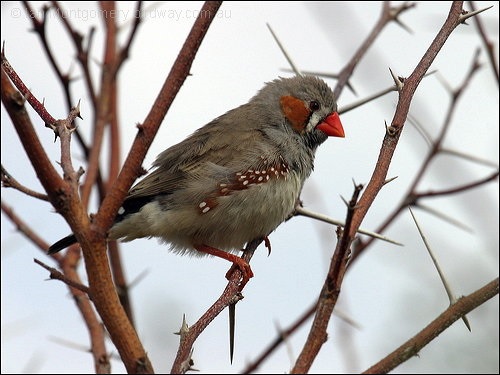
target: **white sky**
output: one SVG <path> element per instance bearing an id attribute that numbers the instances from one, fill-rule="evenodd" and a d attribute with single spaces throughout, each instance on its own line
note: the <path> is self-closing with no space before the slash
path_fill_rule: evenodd
<path id="1" fill-rule="evenodd" d="M 266 82 L 286 73 L 287 64 L 265 25 L 269 22 L 300 69 L 335 73 L 347 62 L 376 21 L 382 5 L 378 2 L 264 3 L 224 3 L 204 41 L 187 78 L 143 164 L 148 168 L 157 154 L 217 116 L 247 101 Z M 406 244 L 401 248 L 378 242 L 348 273 L 337 308 L 359 324 L 359 330 L 333 316 L 328 339 L 310 373 L 362 372 L 423 328 L 448 306 L 447 297 L 408 213 L 399 217 L 385 234 Z M 275 337 L 277 327 L 286 328 L 317 298 L 335 243 L 335 227 L 297 217 L 279 227 L 270 237 L 274 249 L 269 257 L 261 245 L 251 262 L 255 275 L 244 291 L 245 299 L 237 305 L 236 347 L 233 365 L 229 364 L 227 311 L 222 313 L 197 340 L 194 353 L 195 366 L 202 373 L 228 373 L 241 371 L 247 362 L 254 360 Z M 34 258 L 53 263 L 14 229 L 2 214 L 2 324 L 1 373 L 93 373 L 86 329 L 65 287 L 58 281 L 46 281 L 48 273 L 32 262 Z M 146 270 L 147 274 L 131 291 L 138 331 L 157 372 L 169 372 L 177 349 L 178 338 L 175 334 L 185 313 L 190 325 L 208 308 L 224 288 L 228 263 L 214 258 L 192 258 L 173 255 L 155 240 L 138 240 L 122 246 L 127 279 L 132 281 Z M 498 276 L 498 181 L 465 193 L 423 202 L 471 227 L 470 234 L 421 211 L 414 211 L 458 295 L 468 294 Z M 364 184 L 370 178 L 384 134 L 384 121 L 391 122 L 397 97 L 393 94 L 341 116 L 347 138 L 328 140 L 318 151 L 315 170 L 301 194 L 306 207 L 343 221 L 346 212 L 340 196 L 351 197 L 353 180 Z M 123 128 L 123 157 L 135 136 L 135 124 L 143 121 L 189 30 L 201 2 L 146 3 L 145 18 L 120 77 L 120 118 Z M 409 76 L 447 16 L 450 2 L 421 2 L 401 18 L 413 31 L 412 35 L 395 25 L 389 25 L 361 62 L 352 79 L 358 98 L 345 89 L 339 101 L 339 108 L 392 85 L 388 67 L 401 76 Z M 472 334 L 458 321 L 414 358 L 396 369 L 397 373 L 438 372 L 499 373 L 498 296 L 470 314 Z M 445 146 L 498 164 L 498 88 L 483 51 L 481 60 L 486 66 L 474 78 L 457 111 Z M 48 110 L 56 117 L 67 116 L 61 92 L 43 52 L 20 3 L 3 1 L 1 32 L 8 60 L 39 99 L 45 98 Z M 362 225 L 373 230 L 400 200 L 429 149 L 413 127 L 407 123 L 388 175 L 399 177 L 383 189 Z M 469 69 L 475 49 L 482 46 L 472 21 L 452 34 L 433 66 L 452 87 L 456 87 Z M 67 234 L 69 228 L 47 203 L 34 201 L 13 190 L 2 189 L 2 199 L 50 243 Z M 436 75 L 422 81 L 410 111 L 432 136 L 439 134 L 450 98 Z M 449 188 L 490 175 L 495 169 L 441 155 L 419 186 L 421 190 Z M 24 185 L 40 191 L 40 187 L 2 105 L 2 165 Z M 263 373 L 287 373 L 307 336 L 307 325 L 258 370 Z M 100 24 L 94 3 L 63 3 L 71 22 L 83 33 Z M 75 52 L 54 16 L 48 24 L 49 39 L 64 70 L 71 67 Z M 476 2 L 478 8 L 495 5 L 481 16 L 498 53 L 498 2 Z M 80 130 L 89 138 L 91 113 L 81 82 L 76 84 L 72 95 L 83 100 Z M 37 117 L 32 117 L 51 159 L 58 160 L 59 145 Z M 121 2 L 118 23 L 130 26 L 134 4 Z M 125 372 L 119 361 L 112 361 L 113 373 Z M 94 52 L 94 74 L 101 56 L 99 49 Z M 75 164 L 82 163 L 80 152 L 74 147 Z M 94 41 L 98 48 L 102 34 L 97 32 Z M 61 345 L 60 340 L 82 346 Z M 81 76 L 73 63 L 74 76 Z"/>

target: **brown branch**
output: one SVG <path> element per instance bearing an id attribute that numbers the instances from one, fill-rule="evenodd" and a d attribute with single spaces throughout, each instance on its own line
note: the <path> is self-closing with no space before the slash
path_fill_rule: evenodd
<path id="1" fill-rule="evenodd" d="M 474 22 L 476 26 L 482 41 L 485 46 L 490 62 L 489 64 L 498 84 L 500 84 L 499 79 L 499 74 L 497 61 L 496 61 L 498 53 L 495 53 L 494 46 L 495 46 L 494 42 L 490 40 L 484 29 L 483 24 L 481 19 L 478 15 L 474 17 Z M 475 3 L 472 1 L 468 1 L 472 11 L 476 11 Z"/>
<path id="2" fill-rule="evenodd" d="M 348 83 L 357 65 L 367 53 L 369 49 L 374 43 L 377 37 L 381 35 L 383 29 L 392 21 L 398 22 L 398 16 L 409 9 L 413 8 L 416 4 L 406 2 L 396 8 L 390 7 L 389 2 L 385 1 L 383 5 L 381 15 L 376 24 L 368 36 L 357 50 L 346 66 L 341 71 L 338 75 L 337 83 L 334 89 L 334 97 L 339 98 L 343 89 Z"/>
<path id="3" fill-rule="evenodd" d="M 381 14 L 376 24 L 370 33 L 346 65 L 338 75 L 328 76 L 337 79 L 337 83 L 334 90 L 334 96 L 339 97 L 345 85 L 350 86 L 349 81 L 352 76 L 357 65 L 367 53 L 369 48 L 374 44 L 376 38 L 380 36 L 384 28 L 392 21 L 400 23 L 398 17 L 404 12 L 414 7 L 416 4 L 406 2 L 398 7 L 390 7 L 389 2 L 384 2 Z M 279 344 L 283 340 L 277 339 L 274 344 L 271 344 L 269 349 L 262 355 L 254 366 L 258 366 L 264 359 L 265 355 L 269 355 Z M 297 324 L 301 324 L 305 322 L 309 316 L 313 314 L 315 311 L 310 309 L 298 318 Z M 395 91 L 396 90 L 392 87 L 378 95 L 377 93 L 376 97 L 381 96 L 389 92 Z M 286 331 L 291 333 L 295 329 L 296 324 L 293 324 L 291 328 Z M 256 367 L 247 367 L 252 369 Z M 373 100 L 374 98 L 369 99 Z"/>
<path id="4" fill-rule="evenodd" d="M 117 67 L 112 69 L 115 71 L 109 74 L 114 76 L 110 90 L 109 107 L 109 130 L 110 134 L 109 139 L 109 170 L 106 184 L 100 191 L 100 200 L 101 202 L 110 190 L 118 175 L 121 167 L 120 126 L 118 118 L 118 81 L 117 76 L 120 67 L 123 62 L 120 52 L 113 62 Z M 113 278 L 120 301 L 132 325 L 134 325 L 133 311 L 129 294 L 129 288 L 127 283 L 118 245 L 115 241 L 108 243 L 108 251 Z M 129 49 L 138 24 L 136 21 L 134 29 L 131 34 L 126 48 Z M 140 9 L 140 1 L 138 4 L 138 12 Z"/>
<path id="5" fill-rule="evenodd" d="M 239 284 L 243 274 L 240 269 L 234 268 L 227 285 L 225 289 L 221 295 L 209 309 L 186 331 L 180 330 L 181 338 L 177 354 L 170 373 L 184 373 L 190 368 L 186 368 L 186 364 L 190 364 L 192 349 L 194 343 L 198 337 L 211 322 L 228 306 L 242 297 L 238 297 L 245 285 Z M 248 243 L 243 254 L 242 258 L 249 262 L 252 257 L 255 250 L 262 241 L 262 239 L 258 239 Z"/>
<path id="6" fill-rule="evenodd" d="M 73 173 L 70 162 L 69 143 L 69 127 L 61 126 L 61 155 L 65 177 L 70 184 L 62 184 L 61 178 L 53 179 L 61 182 L 60 192 L 66 191 L 61 203 L 55 206 L 63 214 L 75 233 L 84 252 L 90 291 L 93 300 L 128 371 L 137 373 L 152 372 L 152 367 L 147 356 L 121 307 L 117 298 L 109 271 L 103 240 L 106 226 L 99 222 L 100 217 L 99 213 L 106 212 L 106 199 L 103 205 L 104 209 L 100 211 L 96 217 L 96 231 L 89 231 L 87 214 L 78 200 L 77 187 L 78 173 Z M 151 112 L 140 131 L 129 158 L 129 166 L 122 175 L 126 185 L 122 190 L 118 182 L 118 189 L 113 189 L 110 200 L 116 205 L 115 212 L 136 175 L 139 166 L 161 122 L 183 81 L 187 76 L 195 54 L 211 22 L 215 16 L 220 3 L 207 3 L 204 7 L 195 23 L 191 32 Z M 2 73 L 2 99 L 6 101 L 4 79 L 4 69 Z M 44 186 L 49 193 L 49 198 L 55 189 Z M 6 60 L 2 58 L 2 65 L 8 70 L 9 66 L 5 64 Z M 119 199 L 113 198 L 113 193 L 118 191 Z M 110 220 L 114 217 L 114 213 L 108 213 Z"/>
<path id="7" fill-rule="evenodd" d="M 138 1 L 135 11 L 135 19 L 134 23 L 127 40 L 123 48 L 119 51 L 118 55 L 117 64 L 116 68 L 119 69 L 129 56 L 130 49 L 138 28 L 142 21 L 141 15 L 142 1 Z"/>
<path id="8" fill-rule="evenodd" d="M 115 67 L 114 40 L 116 29 L 112 19 L 107 18 L 108 29 L 108 39 L 106 45 L 110 47 L 105 56 L 102 82 L 101 84 L 102 90 L 99 101 L 99 107 L 94 109 L 96 121 L 92 151 L 90 151 L 77 130 L 75 132 L 88 162 L 88 166 L 85 183 L 83 187 L 81 195 L 84 201 L 88 201 L 91 189 L 96 181 L 101 201 L 105 195 L 111 184 L 115 180 L 119 170 L 120 160 L 119 136 L 117 118 L 117 105 Z M 74 44 L 80 64 L 87 82 L 87 87 L 91 101 L 95 105 L 96 101 L 88 67 L 88 53 L 82 46 L 83 37 L 70 25 L 68 17 L 61 17 L 62 22 Z M 42 43 L 52 65 L 56 71 L 63 86 L 69 106 L 71 102 L 68 77 L 62 75 L 54 59 L 45 34 L 46 18 L 41 21 L 37 20 L 33 11 L 28 9 L 31 15 L 35 31 L 39 34 Z M 103 130 L 106 123 L 107 118 L 112 127 L 110 155 L 110 172 L 106 186 L 103 185 L 99 162 L 98 162 L 103 135 Z M 115 282 L 120 281 L 120 300 L 128 303 L 124 306 L 128 316 L 132 317 L 131 310 L 124 280 L 123 271 L 120 267 L 121 262 L 116 251 L 110 251 L 111 261 Z M 51 6 L 60 17 L 63 11 L 55 1 Z M 130 49 L 132 34 L 127 45 Z M 44 15 L 50 9 L 44 8 Z M 112 91 L 108 96 L 105 91 Z M 137 30 L 137 25 L 135 25 L 133 32 Z M 113 40 L 109 40 L 109 36 L 113 36 Z"/>
<path id="9" fill-rule="evenodd" d="M 11 207 L 2 201 L 1 202 L 1 209 L 7 216 L 10 220 L 23 235 L 35 244 L 39 248 L 45 252 L 48 248 L 48 244 L 28 225 L 17 215 Z M 62 257 L 59 255 L 54 259 L 59 259 Z"/>
<path id="10" fill-rule="evenodd" d="M 318 353 L 322 346 L 327 341 L 327 328 L 339 295 L 340 294 L 341 286 L 347 267 L 347 263 L 350 255 L 350 244 L 352 240 L 349 234 L 352 223 L 353 216 L 357 209 L 357 204 L 363 185 L 356 185 L 354 191 L 353 195 L 348 205 L 348 211 L 343 232 L 339 237 L 340 239 L 335 250 L 328 273 L 321 291 L 318 302 L 315 315 L 310 332 L 301 352 L 298 357 L 290 373 L 300 374 L 304 374 L 308 372 Z"/>
<path id="11" fill-rule="evenodd" d="M 91 99 L 92 107 L 96 109 L 97 105 L 96 90 L 95 90 L 89 66 L 89 52 L 91 49 L 95 28 L 91 28 L 87 40 L 87 48 L 83 48 L 83 36 L 73 28 L 69 22 L 69 17 L 64 17 L 64 11 L 56 1 L 52 1 L 52 6 L 59 17 L 63 25 L 66 29 L 72 40 L 77 52 L 77 58 L 80 63 L 84 74 L 83 74 L 87 87 L 87 91 Z"/>
<path id="12" fill-rule="evenodd" d="M 459 94 L 454 96 L 458 99 L 458 97 L 468 84 L 468 82 L 472 79 L 472 75 L 476 72 L 478 66 L 477 61 L 477 54 L 476 54 L 471 68 L 469 73 L 464 81 L 462 85 L 463 89 L 459 88 L 455 94 L 457 93 Z M 281 340 L 277 339 L 275 344 L 271 346 L 271 348 L 266 352 L 266 356 L 273 351 L 271 350 L 276 347 Z M 305 321 L 301 318 L 309 316 L 310 309 L 304 314 L 298 319 L 301 321 Z M 365 248 L 374 240 L 370 239 L 369 243 L 365 243 L 360 247 Z M 388 224 L 394 220 L 395 216 L 391 216 L 387 221 Z M 347 74 L 344 78 L 345 83 L 349 77 Z M 379 232 L 383 232 L 383 228 L 376 231 Z M 248 367 L 253 370 L 257 367 Z M 446 132 L 442 132 L 443 137 Z M 259 363 L 263 359 L 259 358 Z M 359 255 L 358 253 L 354 253 L 354 255 Z M 249 371 L 245 370 L 245 374 Z M 352 258 L 349 264 L 352 263 Z M 354 62 L 350 64 L 355 64 Z M 385 182 L 385 178 L 383 181 Z M 406 206 L 402 206 L 402 208 L 404 207 Z"/>
<path id="13" fill-rule="evenodd" d="M 61 254 L 54 254 L 51 257 L 58 262 L 64 273 L 62 273 L 35 260 L 38 263 L 51 272 L 51 277 L 59 279 L 66 283 L 73 297 L 87 327 L 91 338 L 91 351 L 94 357 L 94 363 L 97 374 L 110 374 L 110 369 L 109 360 L 105 345 L 105 333 L 102 325 L 98 320 L 91 303 L 87 297 L 88 288 L 84 287 L 76 270 L 80 257 L 80 251 L 74 248 L 69 250 L 64 258 Z M 32 230 L 32 228 L 19 217 L 15 213 L 9 206 L 2 202 L 1 209 L 24 235 L 30 240 L 45 254 L 48 248 L 48 244 Z"/>
<path id="14" fill-rule="evenodd" d="M 499 293 L 499 279 L 497 278 L 476 291 L 467 296 L 460 298 L 452 305 L 435 319 L 414 337 L 406 342 L 393 352 L 379 362 L 362 373 L 364 374 L 384 374 L 389 372 L 402 363 L 414 356 L 417 356 L 420 350 L 456 321 L 461 318 Z"/>
<path id="15" fill-rule="evenodd" d="M 71 124 L 74 118 L 79 115 L 79 107 L 74 108 L 66 120 L 58 120 L 51 124 L 61 140 L 61 163 L 66 181 L 63 181 L 50 163 L 24 108 L 24 101 L 20 94 L 14 89 L 4 69 L 2 69 L 2 82 L 1 87 L 2 101 L 10 116 L 27 154 L 52 204 L 65 218 L 77 236 L 80 243 L 85 243 L 88 248 L 92 248 L 85 239 L 90 237 L 88 216 L 80 203 L 78 195 L 78 180 L 81 172 L 75 172 L 71 164 L 70 145 L 70 138 L 72 131 Z M 86 321 L 91 335 L 94 358 L 99 372 L 106 372 L 107 354 L 104 348 L 102 327 L 97 323 L 95 317 Z M 10 72 L 21 88 L 25 86 L 12 69 Z M 89 306 L 84 306 L 86 311 L 80 310 L 87 320 Z M 2 68 L 6 67 L 6 58 L 2 53 Z M 98 275 L 105 275 L 104 271 L 96 270 Z M 139 363 L 142 357 L 137 356 Z M 96 329 L 102 333 L 96 333 Z M 97 338 L 101 337 L 100 343 Z M 75 301 L 81 302 L 79 298 Z"/>
<path id="16" fill-rule="evenodd" d="M 22 100 L 18 100 L 18 105 L 23 105 L 25 100 L 27 101 L 47 125 L 54 125 L 56 121 L 54 117 L 50 115 L 45 107 L 41 102 L 36 99 L 12 67 L 6 58 L 4 52 L 4 48 L 2 47 L 1 57 L 2 67 L 2 71 L 6 74 L 22 95 Z"/>
<path id="17" fill-rule="evenodd" d="M 56 2 L 52 2 L 52 8 L 45 5 L 42 8 L 44 17 L 40 20 L 37 17 L 35 12 L 28 2 L 24 1 L 22 2 L 25 7 L 32 22 L 33 29 L 39 37 L 50 64 L 54 70 L 58 79 L 61 84 L 68 109 L 70 109 L 74 103 L 71 95 L 70 88 L 71 79 L 69 74 L 63 74 L 59 66 L 56 61 L 45 32 L 47 24 L 47 13 L 53 9 L 60 16 L 62 11 Z M 63 24 L 77 47 L 81 49 L 81 42 L 83 38 L 78 33 L 73 30 L 69 24 L 68 17 L 62 17 Z M 82 137 L 75 124 L 74 123 L 76 137 L 84 153 L 88 158 L 89 149 Z M 93 92 L 88 94 L 92 98 Z M 84 74 L 89 72 L 84 70 Z"/>
<path id="18" fill-rule="evenodd" d="M 499 175 L 498 171 L 488 176 L 483 178 L 476 181 L 453 188 L 440 190 L 441 191 L 435 191 L 431 190 L 426 192 L 418 193 L 411 195 L 412 200 L 414 205 L 420 198 L 437 197 L 445 195 L 450 195 L 466 191 L 483 185 L 487 183 L 498 179 Z"/>
<path id="19" fill-rule="evenodd" d="M 64 283 L 70 287 L 73 288 L 77 289 L 86 294 L 88 294 L 89 290 L 88 287 L 85 286 L 80 283 L 74 281 L 65 276 L 65 275 L 58 270 L 54 268 L 47 265 L 39 260 L 35 258 L 34 261 L 36 263 L 50 272 L 50 278 L 53 279 L 62 281 Z"/>
<path id="20" fill-rule="evenodd" d="M 91 104 L 94 111 L 94 118 L 97 111 L 96 107 L 97 103 L 96 93 L 94 87 L 93 82 L 88 63 L 89 57 L 89 52 L 91 48 L 95 29 L 91 28 L 88 37 L 87 49 L 84 49 L 83 44 L 84 37 L 77 31 L 72 26 L 69 21 L 69 17 L 64 17 L 64 11 L 56 1 L 52 1 L 51 4 L 54 11 L 60 19 L 70 38 L 73 42 L 76 52 L 77 61 L 79 61 L 83 74 Z M 70 77 L 62 76 L 61 75 L 60 80 L 64 88 L 68 108 L 72 107 L 73 101 L 69 89 Z M 79 144 L 82 149 L 83 153 L 88 160 L 90 151 L 88 146 L 77 127 L 75 125 L 75 134 Z M 99 191 L 102 196 L 105 195 L 104 192 L 102 179 L 100 170 L 99 169 L 97 177 Z M 52 53 L 47 41 L 44 46 L 48 55 L 52 55 Z M 68 84 L 65 83 L 67 77 L 68 79 Z M 45 19 L 43 21 L 45 24 Z"/>
<path id="21" fill-rule="evenodd" d="M 68 107 L 70 107 L 72 104 L 70 96 L 69 87 L 70 80 L 68 74 L 63 74 L 54 56 L 50 47 L 46 36 L 46 32 L 47 18 L 46 16 L 50 9 L 47 5 L 43 5 L 42 9 L 43 11 L 43 16 L 42 20 L 39 20 L 36 15 L 36 13 L 27 1 L 21 1 L 27 11 L 33 27 L 33 31 L 39 36 L 41 43 L 49 61 L 55 72 L 59 80 L 63 87 L 65 94 Z"/>
<path id="22" fill-rule="evenodd" d="M 43 187 L 48 192 L 54 192 L 49 194 L 49 198 L 54 207 L 57 209 L 63 206 L 64 202 L 61 198 L 64 194 L 70 194 L 67 190 L 63 181 L 52 165 L 45 152 L 40 142 L 26 111 L 24 105 L 25 101 L 19 93 L 12 85 L 3 68 L 1 74 L 1 86 L 2 102 L 10 116 L 23 146 L 35 170 L 44 172 L 38 174 Z M 2 53 L 2 64 L 4 56 Z M 58 191 L 58 194 L 53 193 Z"/>
<path id="23" fill-rule="evenodd" d="M 13 188 L 28 195 L 37 199 L 48 201 L 49 199 L 46 194 L 40 193 L 26 187 L 21 184 L 14 178 L 10 175 L 2 165 L 1 168 L 1 181 L 3 187 L 8 187 Z"/>
<path id="24" fill-rule="evenodd" d="M 352 227 L 348 230 L 350 239 L 354 238 L 355 232 L 379 191 L 385 183 L 388 168 L 406 118 L 413 95 L 421 80 L 444 44 L 447 38 L 451 33 L 461 22 L 460 16 L 462 12 L 461 3 L 454 3 L 447 20 L 433 42 L 412 74 L 408 79 L 401 82 L 400 98 L 394 118 L 387 131 L 377 165 L 371 180 L 358 205 L 358 209 L 354 214 Z M 307 348 L 308 352 L 304 354 L 305 360 L 292 371 L 302 372 L 310 366 L 311 360 L 316 354 L 313 349 Z M 316 347 L 320 346 L 322 336 L 320 335 L 314 338 L 317 342 Z M 471 72 L 476 71 L 476 64 L 474 64 Z M 348 74 L 343 81 L 347 82 Z M 299 364 L 300 359 L 296 362 Z M 457 93 L 457 97 L 461 93 Z"/>
<path id="25" fill-rule="evenodd" d="M 95 109 L 96 112 L 93 133 L 92 145 L 88 159 L 88 164 L 84 182 L 81 188 L 81 198 L 85 207 L 87 207 L 92 189 L 98 176 L 100 156 L 104 137 L 104 131 L 109 122 L 112 115 L 111 110 L 117 104 L 110 101 L 116 99 L 116 95 L 111 95 L 116 89 L 117 82 L 116 77 L 116 68 L 117 62 L 116 47 L 117 28 L 114 17 L 104 17 L 105 31 L 104 54 L 101 72 L 99 97 Z M 100 3 L 104 14 L 111 14 L 115 9 L 115 2 L 104 1 Z"/>
<path id="26" fill-rule="evenodd" d="M 294 333 L 313 316 L 316 311 L 317 307 L 317 300 L 313 305 L 300 316 L 295 322 L 291 324 L 289 328 L 279 332 L 276 338 L 253 362 L 249 363 L 245 369 L 240 373 L 247 374 L 254 373 L 263 362 L 288 338 Z"/>
<path id="27" fill-rule="evenodd" d="M 404 81 L 404 85 L 400 93 L 394 117 L 391 123 L 391 127 L 397 134 L 388 134 L 384 140 L 384 145 L 386 149 L 388 158 L 385 161 L 388 166 L 402 129 L 406 121 L 413 96 L 418 86 L 448 38 L 455 29 L 461 22 L 462 6 L 464 2 L 458 1 L 454 1 L 447 19 L 411 75 Z M 375 185 L 371 183 L 364 195 L 368 196 L 373 194 L 370 188 Z M 367 212 L 364 210 L 360 210 L 360 218 Z M 375 169 L 382 171 L 382 168 Z M 386 166 L 380 164 L 380 167 Z"/>
<path id="28" fill-rule="evenodd" d="M 122 264 L 121 255 L 116 241 L 109 241 L 108 244 L 108 250 L 111 268 L 116 289 L 120 302 L 124 309 L 126 314 L 134 327 L 134 318 L 129 291 L 129 285 L 126 280 L 124 269 Z"/>
<path id="29" fill-rule="evenodd" d="M 387 176 L 387 172 L 401 133 L 402 128 L 406 120 L 413 95 L 421 80 L 451 33 L 460 23 L 460 16 L 462 12 L 462 2 L 454 2 L 446 21 L 417 66 L 409 78 L 404 81 L 404 86 L 400 94 L 395 114 L 390 127 L 383 141 L 381 152 L 371 179 L 360 201 L 361 208 L 356 212 L 354 222 L 353 230 L 358 228 L 367 212 L 381 188 L 383 187 Z M 359 250 L 354 256 L 355 257 L 359 254 Z M 355 232 L 351 233 L 354 237 Z"/>
<path id="30" fill-rule="evenodd" d="M 92 226 L 93 230 L 78 239 L 83 250 L 92 299 L 117 349 L 128 372 L 137 372 L 144 373 L 153 371 L 151 364 L 117 297 L 109 269 L 104 240 L 106 231 L 111 225 L 116 213 L 132 183 L 138 175 L 142 161 L 166 113 L 187 76 L 196 53 L 220 4 L 219 2 L 207 2 L 203 8 L 184 44 L 175 63 L 143 125 L 139 127 L 139 131 L 122 170 L 111 190 L 104 200 L 99 211 L 96 215 Z"/>
<path id="31" fill-rule="evenodd" d="M 107 374 L 111 373 L 110 357 L 106 348 L 106 344 L 107 334 L 103 325 L 99 319 L 87 293 L 77 289 L 69 287 L 70 291 L 77 307 L 88 330 L 90 338 L 90 351 L 93 357 L 95 370 L 96 374 Z M 77 268 L 81 258 L 81 252 L 78 246 L 72 246 L 66 253 L 59 262 L 60 267 L 67 278 L 77 283 L 82 284 Z"/>
<path id="32" fill-rule="evenodd" d="M 408 192 L 398 206 L 388 215 L 386 219 L 376 230 L 377 233 L 382 233 L 408 205 L 415 202 L 416 190 L 418 185 L 422 180 L 433 159 L 442 151 L 442 145 L 449 130 L 452 123 L 453 115 L 458 107 L 459 101 L 475 75 L 478 71 L 479 66 L 478 59 L 479 55 L 476 50 L 468 72 L 465 76 L 461 84 L 454 90 L 450 92 L 451 101 L 446 113 L 440 132 L 436 139 L 430 144 L 430 150 L 409 186 Z M 373 241 L 373 239 L 369 239 L 365 241 L 357 243 L 355 252 L 353 252 L 353 256 L 349 265 L 351 267 L 353 263 Z M 374 173 L 379 173 L 376 168 Z"/>

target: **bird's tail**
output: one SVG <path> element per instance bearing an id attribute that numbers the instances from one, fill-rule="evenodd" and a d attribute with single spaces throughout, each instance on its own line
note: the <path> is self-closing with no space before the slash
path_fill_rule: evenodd
<path id="1" fill-rule="evenodd" d="M 77 242 L 76 238 L 74 234 L 72 234 L 63 238 L 55 243 L 49 247 L 48 252 L 48 254 L 54 254 L 71 245 Z"/>

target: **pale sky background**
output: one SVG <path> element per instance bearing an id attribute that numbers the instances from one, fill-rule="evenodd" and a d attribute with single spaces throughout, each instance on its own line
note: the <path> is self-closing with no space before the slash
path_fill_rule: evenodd
<path id="1" fill-rule="evenodd" d="M 264 3 L 223 3 L 196 57 L 189 77 L 179 92 L 143 164 L 148 168 L 157 154 L 216 117 L 248 100 L 268 81 L 286 73 L 287 63 L 265 25 L 269 22 L 300 69 L 335 73 L 344 66 L 376 22 L 382 5 L 378 2 Z M 345 280 L 337 308 L 360 325 L 358 329 L 333 316 L 328 329 L 329 336 L 310 372 L 323 373 L 361 372 L 368 368 L 421 330 L 448 306 L 446 294 L 409 213 L 401 215 L 385 234 L 405 244 L 404 248 L 378 242 L 351 268 Z M 195 366 L 202 373 L 238 373 L 277 337 L 277 327 L 288 328 L 318 296 L 335 243 L 335 227 L 302 218 L 296 218 L 280 226 L 270 237 L 273 250 L 270 257 L 261 245 L 251 262 L 255 276 L 244 290 L 244 300 L 237 304 L 236 343 L 233 365 L 229 364 L 228 313 L 224 311 L 197 340 L 194 349 Z M 32 261 L 35 257 L 53 266 L 53 262 L 19 233 L 2 214 L 1 373 L 91 373 L 95 370 L 88 349 L 88 334 L 64 284 L 47 280 L 48 273 Z M 228 263 L 214 258 L 194 258 L 177 256 L 153 239 L 124 244 L 122 256 L 129 282 L 146 271 L 148 275 L 130 290 L 138 331 L 157 373 L 169 372 L 176 353 L 182 314 L 186 314 L 188 324 L 194 323 L 223 291 Z M 422 202 L 470 226 L 469 233 L 419 210 L 414 211 L 457 295 L 467 295 L 498 276 L 498 181 L 467 192 Z M 143 121 L 191 27 L 200 2 L 145 2 L 144 20 L 120 77 L 120 120 L 123 127 L 123 157 L 136 134 L 136 123 Z M 306 207 L 344 221 L 346 209 L 340 197 L 350 198 L 353 189 L 352 180 L 365 184 L 371 176 L 384 134 L 384 121 L 391 122 L 397 97 L 394 93 L 341 116 L 347 138 L 329 140 L 318 150 L 315 168 L 301 195 Z M 451 2 L 420 2 L 400 18 L 414 31 L 411 35 L 395 24 L 388 26 L 360 64 L 351 81 L 359 96 L 345 89 L 339 101 L 339 108 L 393 85 L 388 68 L 403 77 L 411 73 L 446 18 Z M 499 373 L 498 295 L 467 316 L 473 329 L 470 334 L 460 320 L 413 358 L 396 369 L 393 373 Z M 456 111 L 445 146 L 498 164 L 498 87 L 483 50 L 484 68 L 476 75 Z M 67 114 L 59 87 L 20 2 L 2 2 L 1 36 L 9 60 L 27 85 L 57 119 Z M 388 174 L 399 178 L 384 188 L 361 226 L 374 230 L 405 193 L 429 148 L 411 124 L 406 125 Z M 451 87 L 456 87 L 468 71 L 476 48 L 483 47 L 472 20 L 455 31 L 432 66 Z M 50 244 L 69 233 L 68 226 L 49 204 L 31 199 L 18 192 L 2 188 L 2 199 Z M 446 189 L 474 181 L 493 173 L 495 169 L 443 155 L 435 160 L 419 187 L 421 191 Z M 439 134 L 450 99 L 436 75 L 424 80 L 417 91 L 410 111 L 432 136 Z M 2 105 L 2 165 L 20 182 L 36 191 L 41 189 Z M 288 373 L 310 329 L 308 323 L 258 369 L 262 373 Z M 56 17 L 49 13 L 48 35 L 63 71 L 72 68 L 76 77 L 80 76 L 72 48 Z M 62 3 L 71 22 L 84 34 L 101 23 L 94 3 Z M 476 2 L 478 8 L 495 5 L 481 16 L 498 55 L 498 2 Z M 51 160 L 59 160 L 59 145 L 37 116 L 31 115 Z M 80 130 L 89 138 L 91 112 L 80 80 L 73 89 L 74 99 L 82 98 Z M 132 22 L 134 3 L 120 3 L 119 25 L 125 24 L 124 38 Z M 101 31 L 95 34 L 94 70 L 101 59 Z M 112 372 L 125 373 L 120 361 L 112 360 Z M 74 146 L 74 165 L 82 163 L 81 152 Z M 31 3 L 39 9 L 42 3 Z"/>

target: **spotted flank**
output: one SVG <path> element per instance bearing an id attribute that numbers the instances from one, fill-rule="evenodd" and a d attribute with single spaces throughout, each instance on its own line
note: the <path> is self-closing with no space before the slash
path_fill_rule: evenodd
<path id="1" fill-rule="evenodd" d="M 218 189 L 213 196 L 199 203 L 198 208 L 200 214 L 205 214 L 218 205 L 217 197 L 230 195 L 234 192 L 244 190 L 256 185 L 268 182 L 272 178 L 278 179 L 283 178 L 286 180 L 289 173 L 289 167 L 281 156 L 279 158 L 279 162 L 272 166 L 256 169 L 249 169 L 244 172 L 237 172 L 234 177 L 233 181 L 229 183 L 223 183 L 219 184 Z M 264 160 L 264 164 L 267 164 L 267 160 Z"/>

